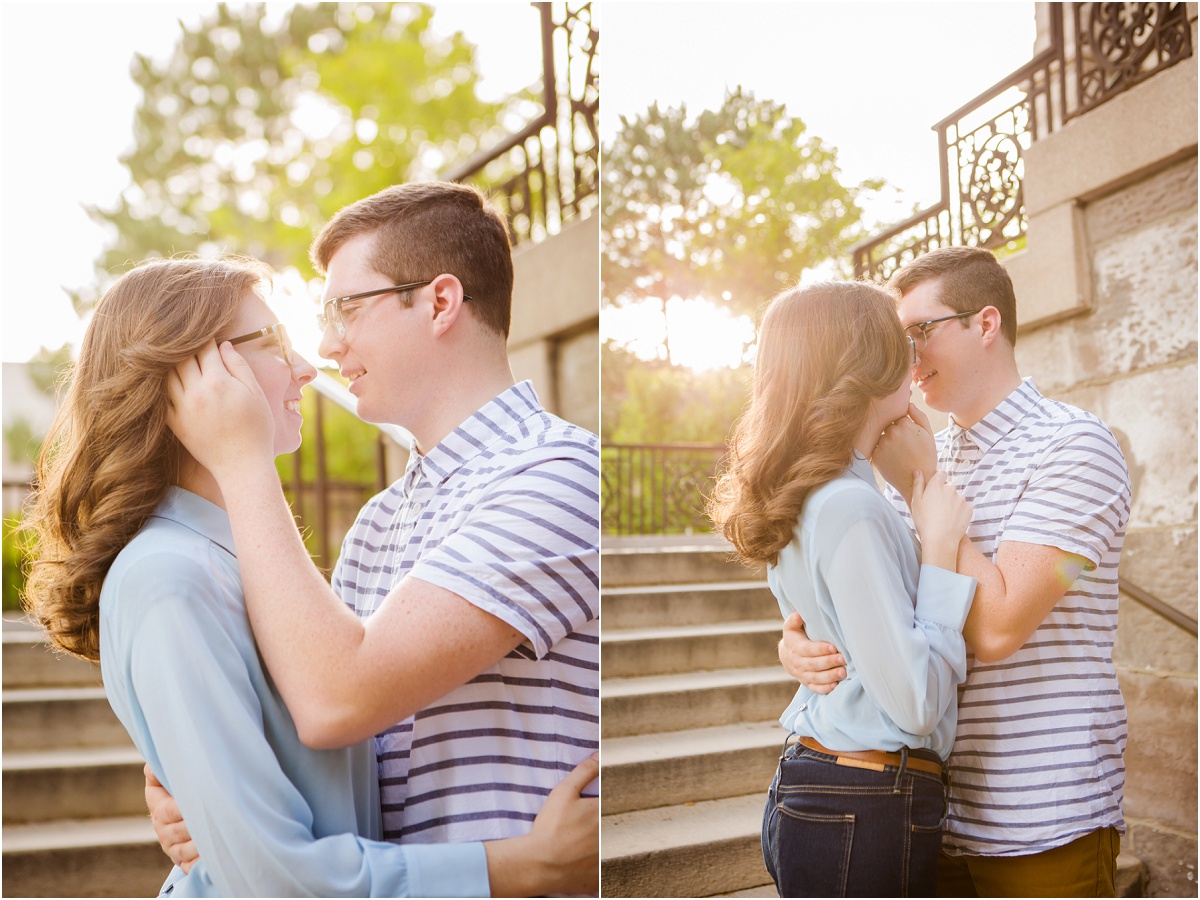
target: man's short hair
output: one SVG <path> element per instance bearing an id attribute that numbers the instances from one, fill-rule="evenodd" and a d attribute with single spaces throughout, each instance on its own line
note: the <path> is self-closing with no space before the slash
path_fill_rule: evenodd
<path id="1" fill-rule="evenodd" d="M 363 234 L 375 234 L 370 264 L 397 284 L 430 279 L 445 273 L 456 276 L 471 299 L 467 305 L 485 326 L 507 338 L 510 325 L 513 278 L 513 266 L 507 224 L 503 216 L 475 187 L 449 182 L 415 182 L 392 186 L 340 210 L 321 230 L 309 252 L 317 271 L 324 274 L 333 255 L 345 241 Z"/>
<path id="2" fill-rule="evenodd" d="M 939 281 L 939 301 L 957 312 L 965 312 L 989 306 L 995 307 L 1001 315 L 1001 331 L 1011 346 L 1015 346 L 1017 325 L 1016 301 L 1011 279 L 990 250 L 964 246 L 947 246 L 928 252 L 899 269 L 887 282 L 887 287 L 903 295 L 920 284 L 935 279 Z"/>

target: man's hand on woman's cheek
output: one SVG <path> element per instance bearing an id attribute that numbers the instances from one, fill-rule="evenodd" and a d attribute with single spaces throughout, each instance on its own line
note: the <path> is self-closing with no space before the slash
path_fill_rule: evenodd
<path id="1" fill-rule="evenodd" d="M 261 457 L 269 462 L 273 460 L 274 424 L 268 402 L 250 367 L 227 341 L 219 349 L 213 340 L 194 357 L 179 364 L 168 377 L 168 425 L 191 455 L 215 476 L 233 467 L 244 466 Z"/>

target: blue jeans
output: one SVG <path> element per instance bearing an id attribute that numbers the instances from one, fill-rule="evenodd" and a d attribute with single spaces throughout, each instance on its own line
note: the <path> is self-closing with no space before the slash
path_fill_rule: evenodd
<path id="1" fill-rule="evenodd" d="M 885 766 L 883 771 L 839 765 L 834 757 L 795 744 L 786 749 L 768 793 L 761 837 L 765 862 L 781 897 L 823 896 L 828 897 L 888 897 L 931 896 L 935 895 L 942 827 L 947 809 L 945 784 L 938 776 L 904 767 Z M 908 750 L 908 755 L 937 760 L 937 755 L 925 750 Z"/>

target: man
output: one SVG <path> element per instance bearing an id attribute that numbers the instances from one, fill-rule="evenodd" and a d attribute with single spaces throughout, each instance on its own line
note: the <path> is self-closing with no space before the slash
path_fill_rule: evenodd
<path id="1" fill-rule="evenodd" d="M 891 486 L 893 503 L 906 515 L 914 471 L 943 471 L 974 507 L 974 520 L 959 549 L 958 570 L 980 583 L 963 633 L 973 651 L 967 680 L 960 690 L 958 729 L 949 764 L 952 780 L 938 892 L 944 896 L 1112 896 L 1115 860 L 1124 828 L 1122 809 L 1126 715 L 1111 656 L 1117 625 L 1117 567 L 1131 504 L 1128 471 L 1111 431 L 1092 414 L 1045 398 L 1017 371 L 1015 301 L 1011 281 L 989 250 L 947 246 L 902 267 L 888 283 L 899 294 L 898 314 L 920 353 L 912 375 L 930 407 L 950 413 L 950 425 L 933 439 L 927 420 L 916 408 L 886 429 L 872 460 Z M 789 672 L 816 691 L 828 692 L 845 673 L 844 662 L 832 645 L 809 643 L 797 616 L 786 624 L 779 657 Z"/>
<path id="2" fill-rule="evenodd" d="M 216 478 L 233 523 L 249 613 L 260 650 L 306 744 L 339 747 L 376 734 L 385 835 L 389 840 L 422 843 L 491 840 L 524 834 L 553 786 L 598 748 L 598 443 L 595 436 L 544 411 L 529 383 L 514 384 L 506 352 L 513 273 L 506 223 L 476 189 L 451 183 L 415 183 L 390 188 L 340 211 L 313 242 L 313 263 L 326 277 L 321 354 L 337 362 L 365 420 L 400 424 L 416 439 L 404 477 L 369 502 L 346 537 L 330 589 L 304 551 L 269 457 L 271 423 L 260 392 L 232 347 L 213 348 L 181 369 L 172 389 L 175 433 Z"/>

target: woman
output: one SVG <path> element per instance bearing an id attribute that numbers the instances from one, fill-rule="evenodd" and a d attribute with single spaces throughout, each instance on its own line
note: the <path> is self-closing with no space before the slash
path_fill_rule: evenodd
<path id="1" fill-rule="evenodd" d="M 915 347 L 902 331 L 890 294 L 868 283 L 824 284 L 788 290 L 770 301 L 760 331 L 752 401 L 735 429 L 728 466 L 710 500 L 710 516 L 747 563 L 767 563 L 768 581 L 784 615 L 800 613 L 813 640 L 829 640 L 843 650 L 848 676 L 830 695 L 819 695 L 802 686 L 780 720 L 800 740 L 786 749 L 768 795 L 763 828 L 764 856 L 781 896 L 900 896 L 928 894 L 934 890 L 945 799 L 943 759 L 948 755 L 956 726 L 956 685 L 965 678 L 965 649 L 961 632 L 974 592 L 975 580 L 955 574 L 956 550 L 970 520 L 970 508 L 939 473 L 926 486 L 917 474 L 911 511 L 922 542 L 918 548 L 903 520 L 877 488 L 868 459 L 887 424 L 907 414 Z"/>
<path id="2" fill-rule="evenodd" d="M 259 293 L 268 273 L 254 262 L 182 259 L 145 263 L 117 280 L 99 303 L 84 339 L 70 388 L 45 444 L 30 516 L 38 554 L 27 585 L 27 603 L 56 645 L 71 653 L 100 662 L 108 700 L 156 777 L 178 801 L 201 856 L 187 873 L 176 866 L 162 890 L 175 896 L 431 896 L 489 892 L 497 894 L 581 890 L 578 873 L 545 861 L 579 856 L 579 848 L 595 840 L 595 805 L 571 799 L 594 773 L 582 765 L 550 797 L 528 836 L 486 844 L 403 847 L 374 840 L 382 831 L 372 742 L 337 750 L 312 750 L 301 744 L 290 716 L 258 656 L 248 623 L 229 523 L 215 481 L 181 446 L 167 426 L 167 380 L 176 366 L 216 338 L 236 343 L 274 409 L 274 452 L 293 452 L 300 444 L 299 397 L 316 370 L 296 353 Z"/>

